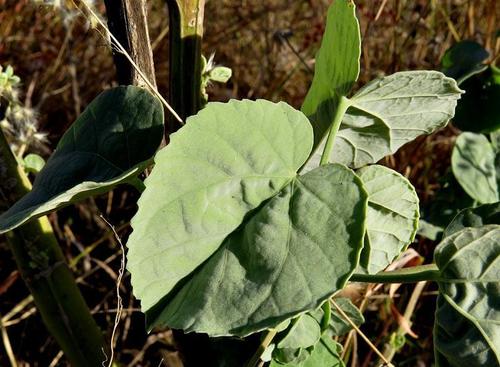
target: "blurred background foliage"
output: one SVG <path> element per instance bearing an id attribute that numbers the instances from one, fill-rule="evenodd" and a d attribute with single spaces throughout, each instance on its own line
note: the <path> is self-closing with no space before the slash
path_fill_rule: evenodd
<path id="1" fill-rule="evenodd" d="M 21 80 L 16 98 L 43 141 L 30 143 L 24 148 L 27 153 L 37 153 L 46 158 L 62 134 L 92 99 L 104 89 L 114 85 L 115 73 L 108 40 L 67 1 L 0 0 L 0 66 L 11 65 Z M 210 100 L 224 101 L 233 98 L 283 100 L 299 108 L 312 78 L 314 59 L 323 30 L 329 0 L 209 0 L 206 5 L 203 50 L 205 57 L 215 52 L 215 63 L 231 67 L 233 76 L 227 84 L 215 83 L 208 89 Z M 440 61 L 447 49 L 460 40 L 475 40 L 490 52 L 489 63 L 498 56 L 500 41 L 497 35 L 500 1 L 493 0 L 357 0 L 357 6 L 363 40 L 359 86 L 378 76 L 409 69 L 441 69 Z M 106 195 L 51 214 L 50 218 L 69 262 L 73 267 L 88 304 L 102 328 L 109 334 L 113 325 L 116 298 L 114 284 L 118 275 L 120 252 L 111 230 L 98 216 L 102 213 L 115 227 L 124 240 L 129 232 L 128 222 L 135 210 L 136 193 L 126 188 L 119 188 Z M 413 332 L 420 337 L 395 340 L 393 331 L 401 327 L 398 308 L 403 313 L 412 292 L 412 286 L 404 286 L 394 291 L 387 287 L 372 289 L 352 286 L 346 292 L 357 304 L 364 303 L 367 322 L 363 328 L 380 349 L 389 346 L 403 347 L 393 361 L 399 366 L 430 366 L 433 357 L 431 329 L 435 298 L 432 287 L 424 290 L 413 314 Z M 0 238 L 0 311 L 3 340 L 8 339 L 20 366 L 48 366 L 65 365 L 64 359 L 53 339 L 48 335 L 32 304 L 26 298 L 29 294 L 19 276 L 7 247 Z M 396 155 L 386 158 L 383 163 L 407 176 L 415 186 L 425 209 L 436 203 L 435 195 L 444 184 L 442 179 L 449 171 L 451 150 L 458 130 L 451 125 L 432 136 L 420 138 L 402 148 Z M 156 366 L 160 363 L 170 366 L 181 366 L 170 330 L 161 330 L 147 336 L 137 302 L 130 297 L 130 285 L 127 277 L 122 288 L 125 309 L 117 338 L 118 359 L 126 366 Z M 168 91 L 168 17 L 164 0 L 150 0 L 149 23 L 159 90 L 164 96 L 173 91 Z M 349 352 L 351 366 L 370 366 L 378 363 L 371 351 L 351 336 Z M 435 243 L 421 238 L 413 247 L 418 255 L 410 261 L 430 261 Z M 23 144 L 20 129 L 10 134 L 13 146 Z M 4 349 L 0 347 L 0 366 L 9 365 Z M 95 0 L 94 7 L 105 17 L 103 3 Z M 444 198 L 451 204 L 460 193 L 454 193 Z"/>

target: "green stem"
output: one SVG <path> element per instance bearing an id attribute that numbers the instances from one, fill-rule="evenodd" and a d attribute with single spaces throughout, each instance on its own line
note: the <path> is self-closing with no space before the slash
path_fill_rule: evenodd
<path id="1" fill-rule="evenodd" d="M 106 348 L 102 334 L 92 317 L 88 308 L 65 261 L 64 256 L 54 235 L 47 216 L 30 221 L 16 229 L 5 234 L 21 274 L 32 295 L 38 310 L 47 328 L 59 344 L 72 366 L 83 367 L 99 366 L 105 358 L 103 352 Z M 30 190 L 30 183 L 24 172 L 17 162 L 4 136 L 0 129 L 0 194 L 2 198 L 2 210 L 4 205 L 11 205 Z"/>
<path id="2" fill-rule="evenodd" d="M 330 128 L 323 153 L 320 161 L 320 165 L 328 164 L 336 135 L 339 129 L 344 115 L 351 104 L 351 101 L 346 97 L 342 96 L 337 107 L 332 124 Z"/>
<path id="3" fill-rule="evenodd" d="M 258 365 L 261 357 L 274 338 L 278 332 L 274 329 L 269 329 L 262 340 L 258 348 L 252 357 L 247 364 L 247 367 L 254 367 Z"/>
<path id="4" fill-rule="evenodd" d="M 202 105 L 201 90 L 201 74 L 202 72 L 201 45 L 203 33 L 203 24 L 205 0 L 166 0 L 169 12 L 170 58 L 170 66 L 169 75 L 170 79 L 169 96 L 169 102 L 172 107 L 179 115 L 184 122 L 188 117 L 195 114 L 200 110 Z M 176 121 L 169 119 L 169 126 L 166 130 L 166 135 L 173 132 L 179 127 Z"/>
<path id="5" fill-rule="evenodd" d="M 421 281 L 440 281 L 440 272 L 438 268 L 435 264 L 429 264 L 404 269 L 373 274 L 353 274 L 349 281 L 371 283 L 413 283 Z"/>

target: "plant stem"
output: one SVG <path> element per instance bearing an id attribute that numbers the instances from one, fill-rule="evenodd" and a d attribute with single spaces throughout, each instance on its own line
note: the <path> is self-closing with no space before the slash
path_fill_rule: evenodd
<path id="1" fill-rule="evenodd" d="M 170 79 L 169 94 L 169 101 L 171 106 L 179 115 L 183 122 L 186 118 L 197 113 L 201 107 L 202 103 L 201 94 L 201 45 L 203 33 L 203 24 L 205 0 L 167 0 L 169 14 L 170 58 L 170 66 L 169 75 Z M 174 132 L 180 126 L 171 118 L 165 133 L 167 138 L 169 133 Z"/>
<path id="2" fill-rule="evenodd" d="M 257 366 L 259 362 L 262 355 L 270 344 L 278 332 L 274 329 L 269 329 L 262 340 L 256 351 L 252 357 L 247 364 L 247 367 L 253 367 Z"/>
<path id="3" fill-rule="evenodd" d="M 371 283 L 414 283 L 422 281 L 436 281 L 440 280 L 440 272 L 435 264 L 429 264 L 392 271 L 378 273 L 376 274 L 353 274 L 349 281 Z"/>
<path id="4" fill-rule="evenodd" d="M 83 367 L 99 366 L 105 358 L 104 351 L 106 350 L 103 335 L 93 319 L 87 306 L 65 261 L 64 256 L 54 235 L 47 216 L 30 221 L 5 235 L 7 239 L 21 274 L 32 295 L 38 310 L 48 330 L 58 342 L 72 366 Z M 30 190 L 31 186 L 28 179 L 12 153 L 4 135 L 0 129 L 0 191 L 3 205 L 11 205 Z"/>
<path id="5" fill-rule="evenodd" d="M 335 112 L 334 118 L 330 127 L 324 150 L 320 161 L 320 165 L 324 165 L 329 163 L 329 161 L 335 138 L 341 124 L 344 115 L 351 104 L 351 102 L 347 97 L 341 96 Z"/>

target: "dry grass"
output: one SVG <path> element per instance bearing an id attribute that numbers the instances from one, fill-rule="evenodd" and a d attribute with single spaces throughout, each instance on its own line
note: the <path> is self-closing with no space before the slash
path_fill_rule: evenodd
<path id="1" fill-rule="evenodd" d="M 213 100 L 233 98 L 263 98 L 286 101 L 299 107 L 312 77 L 310 70 L 322 32 L 328 1 L 324 0 L 240 0 L 220 0 L 207 3 L 204 54 L 216 53 L 216 62 L 232 67 L 234 76 L 228 85 L 215 85 L 210 92 Z M 90 100 L 102 90 L 114 84 L 114 67 L 107 42 L 81 19 L 68 20 L 67 16 L 51 8 L 36 6 L 29 0 L 0 0 L 0 65 L 11 64 L 22 79 L 25 103 L 37 110 L 42 130 L 48 132 L 51 147 Z M 439 61 L 446 49 L 458 39 L 473 39 L 485 45 L 493 55 L 498 55 L 499 44 L 493 36 L 500 12 L 500 2 L 493 0 L 387 0 L 357 0 L 358 12 L 364 36 L 360 85 L 379 75 L 407 69 L 439 69 Z M 102 213 L 115 227 L 124 240 L 129 232 L 128 221 L 135 211 L 136 194 L 121 187 L 109 194 L 60 211 L 50 216 L 64 251 L 74 270 L 87 301 L 101 327 L 111 334 L 116 310 L 116 283 L 120 266 L 120 250 L 111 231 L 98 216 Z M 56 344 L 48 334 L 28 297 L 29 293 L 16 272 L 14 263 L 6 245 L 0 242 L 0 314 L 19 366 L 66 365 Z M 171 331 L 160 331 L 147 335 L 144 329 L 144 319 L 130 293 L 129 275 L 125 274 L 120 291 L 123 299 L 123 315 L 115 335 L 117 360 L 128 366 L 157 366 L 163 359 L 163 365 L 180 366 Z M 450 127 L 430 137 L 423 137 L 385 160 L 386 164 L 405 174 L 415 185 L 424 204 L 431 200 L 438 187 L 438 179 L 449 166 L 449 155 L 456 132 Z M 393 306 L 403 314 L 413 289 L 410 285 L 400 288 L 391 298 L 387 287 L 350 289 L 351 296 L 364 305 L 371 321 L 362 327 L 381 350 L 391 333 L 401 326 L 395 320 Z M 431 328 L 433 303 L 428 291 L 424 289 L 425 302 L 418 303 L 413 313 L 419 339 L 413 340 L 396 357 L 399 366 L 429 365 L 432 358 Z M 167 13 L 163 1 L 155 0 L 151 4 L 150 21 L 159 89 L 166 96 L 168 75 Z M 351 366 L 373 366 L 378 359 L 352 336 Z M 426 258 L 431 253 L 433 244 L 421 243 L 415 248 Z M 8 355 L 0 347 L 0 365 L 10 365 Z"/>

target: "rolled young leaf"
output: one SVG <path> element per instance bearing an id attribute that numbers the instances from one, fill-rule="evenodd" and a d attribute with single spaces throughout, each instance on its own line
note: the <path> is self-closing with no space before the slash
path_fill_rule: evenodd
<path id="1" fill-rule="evenodd" d="M 163 133 L 163 109 L 159 100 L 144 89 L 132 86 L 113 88 L 102 93 L 91 102 L 84 111 L 65 133 L 58 144 L 55 151 L 35 179 L 32 190 L 8 210 L 0 216 L 0 234 L 17 227 L 32 218 L 38 217 L 84 198 L 109 191 L 116 185 L 129 181 L 143 171 L 142 165 L 153 156 L 162 139 Z"/>
<path id="2" fill-rule="evenodd" d="M 355 14 L 355 6 L 353 0 L 336 0 L 331 5 L 328 12 L 326 25 L 320 48 L 316 56 L 315 70 L 312 84 L 305 99 L 301 110 L 311 121 L 314 131 L 315 148 L 324 136 L 331 124 L 341 96 L 347 95 L 358 76 L 360 68 L 361 40 L 359 24 Z"/>
<path id="3" fill-rule="evenodd" d="M 415 189 L 407 179 L 395 171 L 383 166 L 374 165 L 358 169 L 357 173 L 363 182 L 365 188 L 369 194 L 365 241 L 359 265 L 358 272 L 376 273 L 386 268 L 397 257 L 403 252 L 414 239 L 418 228 L 419 214 L 419 200 Z"/>
<path id="4" fill-rule="evenodd" d="M 460 135 L 457 139 L 452 154 L 452 169 L 455 177 L 465 191 L 474 199 L 483 204 L 492 203 L 499 201 L 499 195 L 497 183 L 495 163 L 495 153 L 492 146 L 488 140 L 484 135 L 466 132 Z"/>
<path id="5" fill-rule="evenodd" d="M 469 366 L 498 366 L 500 362 L 500 297 L 500 225 L 488 225 L 478 228 L 466 228 L 445 238 L 437 248 L 434 255 L 435 261 L 441 273 L 434 331 L 434 341 L 437 367 L 450 366 L 456 367 Z"/>

